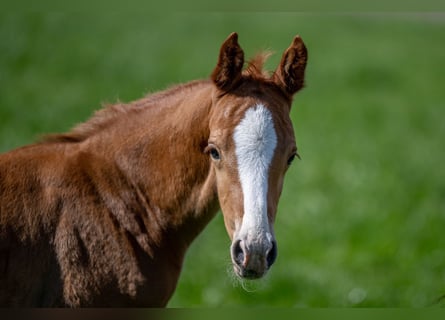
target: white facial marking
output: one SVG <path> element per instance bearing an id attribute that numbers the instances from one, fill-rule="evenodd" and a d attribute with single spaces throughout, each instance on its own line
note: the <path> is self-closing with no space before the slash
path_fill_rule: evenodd
<path id="1" fill-rule="evenodd" d="M 240 180 L 244 198 L 244 214 L 241 226 L 236 236 L 241 237 L 250 241 L 265 237 L 271 240 L 272 236 L 270 231 L 267 213 L 267 200 L 269 168 L 273 157 L 277 142 L 276 134 L 271 113 L 264 105 L 260 104 L 248 109 L 245 113 L 244 117 L 237 126 L 234 131 L 235 152 L 236 154 Z"/>

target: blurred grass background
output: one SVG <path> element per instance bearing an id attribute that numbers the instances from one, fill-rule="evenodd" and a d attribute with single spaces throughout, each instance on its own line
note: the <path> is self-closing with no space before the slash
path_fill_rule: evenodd
<path id="1" fill-rule="evenodd" d="M 177 290 L 169 305 L 173 307 L 216 306 L 284 306 L 335 307 L 348 306 L 415 307 L 445 304 L 438 300 L 445 292 L 445 147 L 445 16 L 441 14 L 344 14 L 250 13 L 91 14 L 30 13 L 10 14 L 3 12 L 0 16 L 0 153 L 31 142 L 44 133 L 67 131 L 76 123 L 86 120 L 103 102 L 130 101 L 173 84 L 208 77 L 216 62 L 219 46 L 230 32 L 237 31 L 247 57 L 262 49 L 271 49 L 276 52 L 267 65 L 273 70 L 295 34 L 301 34 L 308 48 L 307 87 L 296 97 L 292 112 L 298 146 L 303 160 L 295 163 L 287 175 L 275 228 L 280 256 L 265 280 L 242 286 L 229 275 L 229 242 L 220 213 L 192 246 L 187 256 Z"/>

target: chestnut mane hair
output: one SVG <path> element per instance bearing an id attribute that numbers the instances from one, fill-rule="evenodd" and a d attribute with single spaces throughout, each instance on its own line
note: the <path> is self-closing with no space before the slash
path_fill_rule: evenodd
<path id="1" fill-rule="evenodd" d="M 106 104 L 103 108 L 95 112 L 94 116 L 87 121 L 78 125 L 68 133 L 45 135 L 40 142 L 47 143 L 70 143 L 82 142 L 92 135 L 111 125 L 121 117 L 125 116 L 129 113 L 136 113 L 141 112 L 146 108 L 153 106 L 170 97 L 191 90 L 195 87 L 209 82 L 209 80 L 196 80 L 188 83 L 176 85 L 166 90 L 155 93 L 149 94 L 142 99 L 133 102 L 127 103 Z M 266 61 L 273 54 L 269 51 L 265 51 L 256 54 L 252 59 L 248 61 L 246 69 L 243 70 L 242 75 L 244 82 L 249 81 L 259 83 L 263 83 L 280 90 L 270 78 L 270 73 L 263 69 Z"/>

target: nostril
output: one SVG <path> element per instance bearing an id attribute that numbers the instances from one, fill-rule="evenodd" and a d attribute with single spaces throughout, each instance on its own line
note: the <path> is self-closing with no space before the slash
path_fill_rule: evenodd
<path id="1" fill-rule="evenodd" d="M 267 268 L 270 268 L 273 264 L 275 261 L 277 257 L 277 246 L 275 241 L 272 241 L 272 247 L 267 254 L 267 258 L 266 256 L 267 262 Z"/>
<path id="2" fill-rule="evenodd" d="M 245 258 L 244 253 L 241 247 L 241 240 L 239 240 L 235 242 L 232 247 L 232 255 L 235 262 L 238 266 L 242 266 Z"/>

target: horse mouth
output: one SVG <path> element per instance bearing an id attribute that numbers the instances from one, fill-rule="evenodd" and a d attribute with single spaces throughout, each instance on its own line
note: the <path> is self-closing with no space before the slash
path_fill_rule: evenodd
<path id="1" fill-rule="evenodd" d="M 260 271 L 251 269 L 247 269 L 237 266 L 239 265 L 234 264 L 233 268 L 235 273 L 239 278 L 249 280 L 253 280 L 262 278 L 265 274 L 266 274 L 267 270 Z"/>

